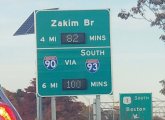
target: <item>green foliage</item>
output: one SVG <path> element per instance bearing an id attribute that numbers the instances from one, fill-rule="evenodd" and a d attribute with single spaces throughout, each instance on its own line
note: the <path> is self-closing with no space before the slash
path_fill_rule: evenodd
<path id="1" fill-rule="evenodd" d="M 118 15 L 118 17 L 119 17 L 126 20 L 131 17 L 132 18 L 139 19 L 143 19 L 149 22 L 151 26 L 156 26 L 164 32 L 165 32 L 165 0 L 137 0 L 137 2 L 136 6 L 131 8 L 130 11 L 122 10 L 121 11 Z M 163 41 L 165 42 L 165 34 L 162 34 L 159 38 Z"/>
<path id="2" fill-rule="evenodd" d="M 158 82 L 161 83 L 162 87 L 163 87 L 160 91 L 161 94 L 165 95 L 165 80 L 162 80 Z"/>

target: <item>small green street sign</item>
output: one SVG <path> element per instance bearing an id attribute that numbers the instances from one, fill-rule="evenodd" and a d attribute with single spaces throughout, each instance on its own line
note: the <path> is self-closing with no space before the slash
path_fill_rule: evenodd
<path id="1" fill-rule="evenodd" d="M 110 94 L 112 91 L 111 68 L 110 47 L 110 17 L 109 10 L 69 10 L 58 11 L 51 10 L 49 11 L 38 11 L 36 14 L 36 29 L 37 51 L 37 73 L 38 71 L 37 80 L 37 86 L 39 95 L 44 96 L 53 96 L 76 95 L 101 94 Z"/>
<path id="2" fill-rule="evenodd" d="M 133 94 L 120 94 L 120 120 L 152 120 L 152 94 L 150 93 L 137 93 Z"/>

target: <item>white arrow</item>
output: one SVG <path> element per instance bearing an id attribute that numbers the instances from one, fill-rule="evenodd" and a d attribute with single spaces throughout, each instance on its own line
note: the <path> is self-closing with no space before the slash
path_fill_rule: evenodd
<path id="1" fill-rule="evenodd" d="M 139 118 L 137 114 L 133 114 L 133 119 L 138 119 Z"/>

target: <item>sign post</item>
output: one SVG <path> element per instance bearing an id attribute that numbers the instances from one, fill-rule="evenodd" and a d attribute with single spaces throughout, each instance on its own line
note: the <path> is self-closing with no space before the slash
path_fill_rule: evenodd
<path id="1" fill-rule="evenodd" d="M 139 93 L 135 94 L 120 94 L 120 120 L 152 120 L 152 97 L 151 93 Z"/>
<path id="2" fill-rule="evenodd" d="M 72 10 L 68 11 L 64 10 L 62 11 L 56 10 L 58 11 L 49 10 L 51 11 L 38 11 L 36 14 L 36 28 L 37 50 L 37 70 L 38 74 L 37 79 L 38 93 L 42 96 L 56 96 L 69 95 L 106 94 L 110 94 L 112 91 L 111 68 L 110 47 L 110 10 Z"/>

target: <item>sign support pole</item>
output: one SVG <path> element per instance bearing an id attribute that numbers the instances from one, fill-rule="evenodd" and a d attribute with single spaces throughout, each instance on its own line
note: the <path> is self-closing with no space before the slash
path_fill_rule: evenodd
<path id="1" fill-rule="evenodd" d="M 100 95 L 96 95 L 96 120 L 101 120 L 101 113 L 100 100 Z"/>
<path id="2" fill-rule="evenodd" d="M 40 116 L 40 120 L 43 120 L 43 116 L 42 103 L 42 97 L 39 97 L 39 102 L 40 110 L 39 108 Z"/>
<path id="3" fill-rule="evenodd" d="M 43 120 L 42 106 L 42 97 L 38 96 L 36 96 L 37 98 L 37 120 Z"/>
<path id="4" fill-rule="evenodd" d="M 37 103 L 37 120 L 39 120 L 39 96 L 36 95 Z"/>
<path id="5" fill-rule="evenodd" d="M 51 114 L 52 120 L 56 120 L 56 98 L 55 97 L 51 97 Z"/>
<path id="6" fill-rule="evenodd" d="M 93 102 L 93 120 L 96 120 L 96 99 L 94 99 Z"/>

